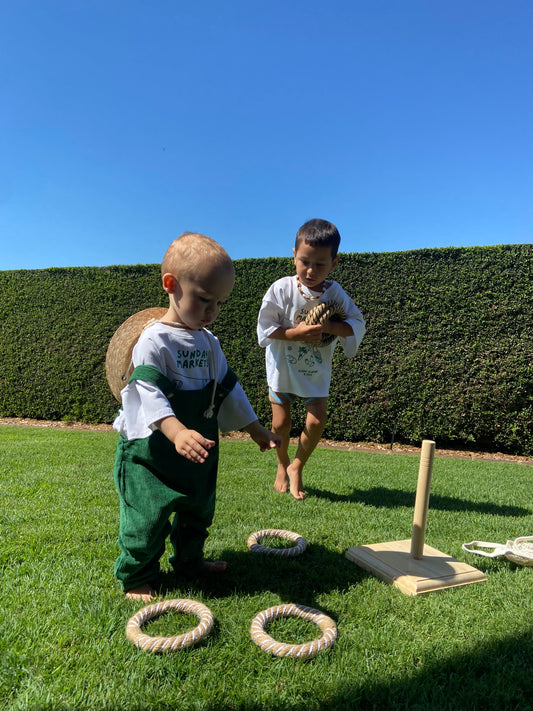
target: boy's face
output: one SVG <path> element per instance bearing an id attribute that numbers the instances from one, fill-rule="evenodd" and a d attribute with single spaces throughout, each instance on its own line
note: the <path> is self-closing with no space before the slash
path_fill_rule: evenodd
<path id="1" fill-rule="evenodd" d="M 316 290 L 320 289 L 328 275 L 332 271 L 339 261 L 338 257 L 332 258 L 331 247 L 313 246 L 308 244 L 302 240 L 296 249 L 293 249 L 296 273 L 301 283 L 308 288 Z"/>
<path id="2" fill-rule="evenodd" d="M 234 286 L 234 275 L 230 270 L 222 268 L 216 273 L 209 273 L 192 278 L 188 277 L 179 278 L 167 273 L 163 278 L 163 285 L 170 297 L 170 308 L 167 316 L 168 320 L 175 321 L 192 330 L 198 330 L 207 326 L 215 321 L 219 313 L 221 305 L 229 298 Z"/>

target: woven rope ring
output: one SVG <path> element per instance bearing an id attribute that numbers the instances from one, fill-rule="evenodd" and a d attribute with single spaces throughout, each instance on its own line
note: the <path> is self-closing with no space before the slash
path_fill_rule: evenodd
<path id="1" fill-rule="evenodd" d="M 286 557 L 294 557 L 299 555 L 305 551 L 307 547 L 307 541 L 297 533 L 280 529 L 264 529 L 250 535 L 247 541 L 247 546 L 252 552 L 261 553 Z M 296 545 L 288 548 L 271 548 L 260 544 L 259 541 L 269 537 L 272 538 L 280 538 L 289 540 L 295 542 Z"/>
<path id="2" fill-rule="evenodd" d="M 332 646 L 337 638 L 337 629 L 334 621 L 328 616 L 315 609 L 301 605 L 290 603 L 269 608 L 259 613 L 252 621 L 250 631 L 252 641 L 264 651 L 276 656 L 283 657 L 309 658 L 314 656 L 319 652 Z M 278 617 L 296 616 L 316 624 L 322 632 L 322 636 L 307 643 L 301 644 L 288 644 L 276 641 L 265 631 L 265 625 Z"/>
<path id="3" fill-rule="evenodd" d="M 346 315 L 344 310 L 337 302 L 327 301 L 317 304 L 312 310 L 308 312 L 305 322 L 308 325 L 314 325 L 323 324 L 329 320 L 338 321 L 344 321 Z M 334 334 L 323 333 L 319 346 L 324 346 L 329 344 L 337 338 Z"/>
<path id="4" fill-rule="evenodd" d="M 144 607 L 131 617 L 126 626 L 126 636 L 132 643 L 144 651 L 157 652 L 175 651 L 195 644 L 210 632 L 214 623 L 213 615 L 209 608 L 201 603 L 188 599 L 172 599 Z M 168 637 L 161 636 L 151 637 L 143 633 L 141 629 L 142 625 L 149 620 L 171 611 L 172 610 L 194 615 L 200 618 L 198 625 L 192 629 L 182 634 Z"/>

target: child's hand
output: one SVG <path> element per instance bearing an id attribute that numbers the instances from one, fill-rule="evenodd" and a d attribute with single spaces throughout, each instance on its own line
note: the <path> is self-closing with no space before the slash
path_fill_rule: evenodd
<path id="1" fill-rule="evenodd" d="M 293 328 L 285 330 L 287 340 L 302 341 L 310 343 L 319 343 L 322 337 L 323 329 L 322 324 L 308 325 L 303 321 L 301 321 Z"/>
<path id="2" fill-rule="evenodd" d="M 280 447 L 282 440 L 281 436 L 272 432 L 260 424 L 258 420 L 256 420 L 244 428 L 250 435 L 259 447 L 261 452 Z"/>
<path id="3" fill-rule="evenodd" d="M 190 461 L 198 463 L 203 463 L 209 455 L 208 450 L 215 446 L 215 442 L 204 437 L 198 431 L 187 429 L 179 431 L 174 440 L 176 451 Z"/>
<path id="4" fill-rule="evenodd" d="M 209 454 L 208 450 L 215 446 L 215 442 L 207 439 L 197 431 L 188 429 L 175 417 L 169 416 L 156 423 L 156 425 L 171 442 L 173 442 L 176 450 L 180 455 L 193 462 L 202 463 L 205 461 Z"/>

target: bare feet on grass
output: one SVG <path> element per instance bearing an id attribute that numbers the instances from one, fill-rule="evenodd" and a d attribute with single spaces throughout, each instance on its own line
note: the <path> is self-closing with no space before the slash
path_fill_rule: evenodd
<path id="1" fill-rule="evenodd" d="M 287 468 L 287 474 L 290 485 L 289 486 L 289 490 L 291 494 L 294 498 L 298 500 L 302 500 L 306 497 L 306 493 L 303 488 L 302 475 L 301 470 L 294 468 L 294 463 Z"/>
<path id="2" fill-rule="evenodd" d="M 289 478 L 287 474 L 287 470 L 285 466 L 279 464 L 275 481 L 274 486 L 275 490 L 281 493 L 286 493 L 289 489 Z"/>
<path id="3" fill-rule="evenodd" d="M 303 489 L 302 476 L 301 471 L 292 469 L 293 464 L 286 467 L 280 464 L 278 467 L 277 473 L 274 485 L 275 490 L 281 493 L 286 493 L 289 491 L 296 500 L 303 500 L 307 496 Z"/>
<path id="4" fill-rule="evenodd" d="M 157 596 L 157 594 L 153 588 L 149 585 L 145 584 L 129 590 L 125 594 L 126 598 L 133 600 L 141 601 L 145 603 L 149 603 L 153 601 Z"/>

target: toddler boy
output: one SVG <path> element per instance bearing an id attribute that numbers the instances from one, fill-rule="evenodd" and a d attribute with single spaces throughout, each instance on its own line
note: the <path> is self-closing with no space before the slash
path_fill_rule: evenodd
<path id="1" fill-rule="evenodd" d="M 122 435 L 118 441 L 114 472 L 120 503 L 119 555 L 115 565 L 115 574 L 128 598 L 149 602 L 154 596 L 166 539 L 169 535 L 174 552 L 170 562 L 176 572 L 191 576 L 207 572 L 223 572 L 226 568 L 226 561 L 204 561 L 203 548 L 214 513 L 218 457 L 218 432 L 245 429 L 262 450 L 277 447 L 282 439 L 261 425 L 234 373 L 229 369 L 218 340 L 207 328 L 217 317 L 221 306 L 228 298 L 234 286 L 235 275 L 230 256 L 217 242 L 202 234 L 184 233 L 170 245 L 161 264 L 162 285 L 169 298 L 169 309 L 162 318 L 144 329 L 133 351 L 134 372 L 122 393 L 122 408 L 113 426 Z"/>

